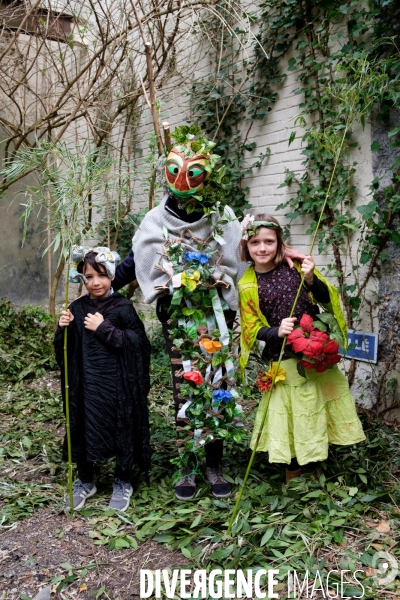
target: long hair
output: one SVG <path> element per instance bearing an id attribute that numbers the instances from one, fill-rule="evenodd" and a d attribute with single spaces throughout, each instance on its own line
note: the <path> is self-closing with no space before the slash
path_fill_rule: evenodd
<path id="1" fill-rule="evenodd" d="M 276 218 L 269 214 L 264 213 L 260 214 L 256 214 L 254 220 L 257 221 L 263 221 L 275 223 L 278 227 L 265 227 L 274 231 L 275 231 L 277 238 L 277 251 L 275 256 L 274 261 L 276 265 L 280 264 L 284 260 L 285 254 L 285 250 L 290 247 L 284 242 L 283 237 L 283 231 L 279 223 Z M 243 262 L 252 262 L 248 249 L 248 242 L 251 238 L 247 240 L 242 239 L 239 245 L 238 253 L 239 255 L 239 260 Z"/>

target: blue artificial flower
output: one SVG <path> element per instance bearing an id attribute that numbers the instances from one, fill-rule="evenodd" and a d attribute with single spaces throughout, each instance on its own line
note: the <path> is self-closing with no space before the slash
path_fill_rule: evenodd
<path id="1" fill-rule="evenodd" d="M 191 260 L 195 260 L 199 262 L 201 264 L 207 264 L 209 260 L 209 259 L 206 255 L 199 252 L 186 252 L 184 256 L 185 260 L 189 261 Z"/>
<path id="2" fill-rule="evenodd" d="M 219 402 L 223 402 L 227 403 L 233 396 L 229 391 L 221 389 L 219 389 L 213 391 L 213 397 L 215 401 Z"/>

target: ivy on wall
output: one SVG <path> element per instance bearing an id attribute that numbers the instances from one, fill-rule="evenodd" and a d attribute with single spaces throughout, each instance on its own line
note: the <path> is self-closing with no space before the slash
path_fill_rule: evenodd
<path id="1" fill-rule="evenodd" d="M 383 0 L 363 3 L 339 0 L 265 0 L 255 8 L 254 26 L 259 26 L 253 56 L 239 63 L 240 44 L 225 40 L 220 24 L 212 37 L 215 41 L 215 74 L 192 85 L 192 110 L 208 134 L 214 134 L 219 148 L 223 147 L 230 170 L 234 173 L 232 188 L 234 208 L 239 216 L 248 206 L 243 180 L 261 161 L 253 165 L 246 164 L 246 153 L 255 150 L 255 144 L 247 144 L 248 134 L 253 126 L 264 121 L 277 99 L 277 90 L 285 75 L 283 66 L 286 62 L 288 72 L 295 71 L 298 86 L 295 92 L 299 100 L 299 117 L 288 141 L 289 146 L 297 135 L 301 135 L 304 170 L 301 174 L 287 170 L 283 187 L 289 186 L 292 198 L 277 208 L 289 209 L 285 216 L 292 220 L 308 218 L 310 233 L 314 230 L 334 164 L 333 154 L 321 142 L 321 135 L 327 139 L 336 128 L 338 132 L 345 126 L 337 118 L 339 103 L 345 111 L 345 103 L 326 90 L 334 90 L 338 81 L 346 80 L 357 93 L 360 108 L 373 101 L 375 118 L 387 121 L 397 108 L 400 91 L 400 6 L 396 0 Z M 372 303 L 366 292 L 368 284 L 386 258 L 385 248 L 388 242 L 400 243 L 400 236 L 394 225 L 400 213 L 400 158 L 392 164 L 393 175 L 392 184 L 382 191 L 378 179 L 371 182 L 370 195 L 354 210 L 356 166 L 350 151 L 358 145 L 355 132 L 349 129 L 337 168 L 319 242 L 319 251 L 332 257 L 328 272 L 337 279 L 349 327 L 357 327 L 362 313 L 370 312 L 372 329 Z M 400 146 L 400 126 L 388 132 L 394 147 Z M 379 150 L 379 144 L 372 143 L 371 150 Z M 268 149 L 261 152 L 262 159 L 267 156 Z M 354 364 L 349 377 L 354 377 Z"/>

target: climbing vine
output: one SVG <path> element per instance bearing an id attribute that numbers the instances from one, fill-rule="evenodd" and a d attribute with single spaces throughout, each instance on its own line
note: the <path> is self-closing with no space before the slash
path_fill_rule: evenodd
<path id="1" fill-rule="evenodd" d="M 286 216 L 292 221 L 306 218 L 309 234 L 314 231 L 334 164 L 334 155 L 329 149 L 331 137 L 343 130 L 349 97 L 344 94 L 344 82 L 348 93 L 357 94 L 361 126 L 365 128 L 367 115 L 374 111 L 374 119 L 386 123 L 398 111 L 400 52 L 400 7 L 395 0 L 383 0 L 372 3 L 336 0 L 264 0 L 255 9 L 254 25 L 258 26 L 257 42 L 251 57 L 242 57 L 240 44 L 224 37 L 221 24 L 214 34 L 216 70 L 210 77 L 195 82 L 192 87 L 192 109 L 200 118 L 203 128 L 215 136 L 220 152 L 224 151 L 232 182 L 233 208 L 240 215 L 247 208 L 245 179 L 268 155 L 268 149 L 263 149 L 257 163 L 249 166 L 245 159 L 256 147 L 249 134 L 254 126 L 263 123 L 268 127 L 268 113 L 273 110 L 280 84 L 286 76 L 285 69 L 296 74 L 297 87 L 294 91 L 299 100 L 299 114 L 288 140 L 289 146 L 300 136 L 304 160 L 302 173 L 287 170 L 283 187 L 288 187 L 293 196 L 277 209 L 287 209 Z M 394 227 L 400 211 L 399 181 L 400 159 L 394 160 L 392 183 L 383 190 L 378 178 L 371 182 L 369 195 L 356 202 L 358 167 L 352 151 L 358 146 L 356 127 L 352 126 L 347 132 L 318 242 L 319 252 L 330 257 L 328 272 L 337 280 L 349 328 L 355 328 L 361 323 L 361 316 L 370 313 L 373 331 L 372 315 L 376 296 L 370 293 L 371 281 L 376 276 L 387 257 L 387 243 L 400 243 L 400 236 Z M 400 127 L 388 128 L 389 139 L 394 147 L 400 147 Z M 371 151 L 379 151 L 379 144 L 376 140 L 371 147 Z M 354 375 L 354 363 L 350 372 L 350 380 Z M 290 223 L 286 230 L 290 236 Z"/>

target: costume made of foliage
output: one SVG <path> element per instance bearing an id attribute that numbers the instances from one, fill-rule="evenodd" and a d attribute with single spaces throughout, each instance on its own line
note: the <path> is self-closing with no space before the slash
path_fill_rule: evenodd
<path id="1" fill-rule="evenodd" d="M 77 299 L 68 307 L 75 318 L 68 327 L 68 345 L 69 393 L 72 451 L 73 461 L 82 462 L 106 461 L 116 456 L 117 466 L 124 470 L 130 470 L 135 463 L 144 472 L 148 472 L 150 465 L 149 427 L 147 397 L 150 386 L 149 372 L 150 360 L 150 344 L 146 336 L 143 324 L 130 302 L 116 293 L 106 298 L 91 300 L 89 295 Z M 54 341 L 56 358 L 64 378 L 64 360 L 63 349 L 64 329 L 57 328 Z M 94 332 L 83 327 L 86 314 L 103 314 L 104 320 Z M 67 444 L 65 438 L 63 459 L 67 461 Z M 64 380 L 62 386 L 64 399 Z"/>
<path id="2" fill-rule="evenodd" d="M 171 349 L 170 356 L 178 392 L 175 397 L 180 451 L 179 456 L 173 461 L 177 466 L 192 469 L 197 465 L 198 454 L 205 452 L 207 460 L 210 447 L 215 447 L 225 439 L 240 441 L 243 435 L 243 414 L 236 386 L 238 335 L 227 326 L 226 318 L 228 313 L 238 309 L 237 283 L 239 264 L 237 258 L 237 248 L 241 238 L 241 228 L 236 216 L 227 205 L 229 199 L 222 167 L 217 166 L 220 157 L 212 152 L 215 144 L 200 134 L 198 128 L 182 126 L 171 134 L 175 144 L 167 149 L 164 164 L 165 184 L 169 191 L 157 207 L 147 213 L 133 239 L 133 252 L 135 259 L 137 279 L 147 302 L 167 296 L 169 301 L 158 302 L 167 314 L 164 334 Z"/>
<path id="3" fill-rule="evenodd" d="M 297 368 L 299 359 L 289 358 L 281 362 L 282 373 L 277 378 L 267 408 L 269 393 L 264 392 L 256 416 L 251 442 L 253 448 L 258 435 L 266 407 L 267 415 L 257 449 L 259 451 L 268 452 L 270 462 L 290 464 L 292 458 L 296 457 L 300 465 L 327 459 L 329 442 L 340 445 L 354 444 L 365 439 L 361 424 L 357 415 L 347 380 L 336 365 L 322 373 L 318 373 L 313 369 L 308 370 L 301 376 Z M 259 306 L 257 277 L 252 266 L 247 269 L 239 283 L 239 289 L 241 320 L 241 351 L 240 366 L 243 372 L 246 366 L 259 331 L 269 325 Z M 324 309 L 334 315 L 345 340 L 347 336 L 347 330 L 337 291 L 316 269 L 313 274 L 325 284 L 329 292 L 330 303 L 321 305 Z M 310 304 L 315 302 L 311 292 L 309 292 Z M 296 270 L 300 271 L 300 265 L 295 262 Z M 298 277 L 297 271 L 293 271 L 293 277 Z M 272 370 L 278 363 L 271 363 Z"/>

